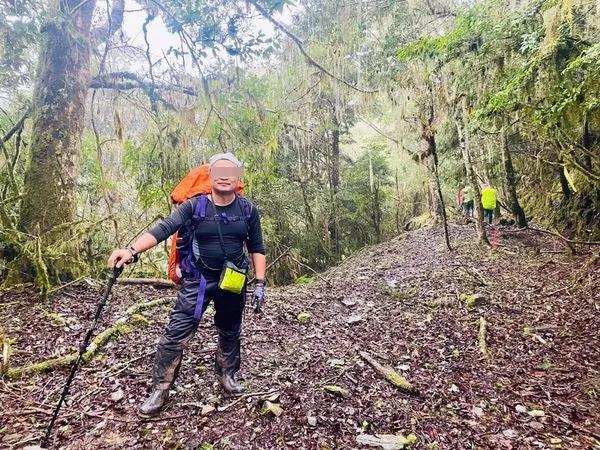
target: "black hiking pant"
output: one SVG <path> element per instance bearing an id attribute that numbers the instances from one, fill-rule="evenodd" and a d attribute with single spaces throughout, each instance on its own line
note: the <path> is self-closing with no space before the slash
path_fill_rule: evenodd
<path id="1" fill-rule="evenodd" d="M 169 322 L 158 344 L 153 371 L 153 380 L 154 388 L 161 389 L 168 389 L 177 377 L 182 359 L 183 351 L 186 345 L 196 332 L 199 322 L 195 316 L 198 293 L 200 282 L 199 278 L 186 278 L 178 293 L 175 306 L 171 313 Z M 233 374 L 239 370 L 241 361 L 240 348 L 240 338 L 245 296 L 224 291 L 218 288 L 218 277 L 207 277 L 206 290 L 202 307 L 202 315 L 212 299 L 215 309 L 214 323 L 218 331 L 218 345 L 215 357 L 215 369 L 218 375 L 225 373 Z"/>

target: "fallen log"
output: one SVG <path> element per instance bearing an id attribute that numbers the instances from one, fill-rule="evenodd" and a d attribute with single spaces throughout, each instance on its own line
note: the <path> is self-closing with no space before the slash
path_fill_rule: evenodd
<path id="1" fill-rule="evenodd" d="M 175 288 L 179 286 L 170 280 L 163 279 L 157 278 L 123 278 L 119 280 L 119 285 L 152 285 L 158 287 Z"/>
<path id="2" fill-rule="evenodd" d="M 380 364 L 372 357 L 368 353 L 364 352 L 359 352 L 360 356 L 368 362 L 375 370 L 375 371 L 389 382 L 398 388 L 402 391 L 408 393 L 418 395 L 418 390 L 410 383 L 406 379 L 400 375 L 392 368 L 388 366 L 384 366 Z"/>
<path id="3" fill-rule="evenodd" d="M 482 316 L 479 320 L 479 324 L 478 345 L 479 350 L 485 357 L 489 356 L 489 352 L 486 341 L 487 327 L 487 322 Z"/>
<path id="4" fill-rule="evenodd" d="M 106 329 L 96 336 L 88 347 L 83 357 L 84 362 L 95 356 L 100 349 L 112 338 L 128 332 L 128 324 L 140 312 L 146 310 L 162 306 L 173 301 L 174 297 L 169 297 L 146 302 L 141 302 L 134 305 L 129 308 L 122 317 L 117 320 L 112 326 Z M 39 373 L 47 372 L 59 367 L 70 366 L 77 358 L 80 352 L 78 351 L 57 358 L 53 358 L 37 363 L 26 366 L 7 370 L 1 375 L 9 379 L 13 379 L 28 376 Z"/>

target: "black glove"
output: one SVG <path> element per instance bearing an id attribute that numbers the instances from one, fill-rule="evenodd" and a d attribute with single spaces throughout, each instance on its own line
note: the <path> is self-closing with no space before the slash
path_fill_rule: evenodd
<path id="1" fill-rule="evenodd" d="M 255 312 L 258 313 L 265 301 L 265 280 L 257 280 L 254 285 L 254 290 L 252 296 L 251 302 L 251 306 L 253 307 Z"/>

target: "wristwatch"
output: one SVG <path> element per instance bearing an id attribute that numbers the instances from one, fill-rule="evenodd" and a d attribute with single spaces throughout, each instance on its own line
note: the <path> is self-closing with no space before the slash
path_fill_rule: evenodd
<path id="1" fill-rule="evenodd" d="M 137 263 L 139 260 L 139 253 L 132 247 L 134 246 L 130 246 L 126 249 L 131 253 L 132 257 L 132 263 Z"/>

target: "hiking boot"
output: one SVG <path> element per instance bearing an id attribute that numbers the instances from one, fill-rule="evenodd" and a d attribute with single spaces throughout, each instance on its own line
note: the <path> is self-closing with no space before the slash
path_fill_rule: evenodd
<path id="1" fill-rule="evenodd" d="M 235 375 L 240 367 L 240 339 L 241 325 L 228 330 L 224 330 L 217 327 L 219 336 L 217 349 L 215 357 L 215 372 L 218 380 L 226 392 L 233 395 L 240 395 L 245 389 L 236 379 Z"/>
<path id="2" fill-rule="evenodd" d="M 169 395 L 169 389 L 153 389 L 150 395 L 142 405 L 138 409 L 138 416 L 145 418 L 152 417 L 158 414 L 165 406 L 167 402 Z"/>
<path id="3" fill-rule="evenodd" d="M 243 393 L 245 389 L 236 379 L 235 374 L 225 373 L 222 375 L 217 375 L 218 380 L 226 392 L 231 395 L 239 395 Z"/>

